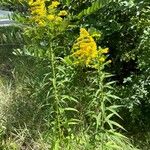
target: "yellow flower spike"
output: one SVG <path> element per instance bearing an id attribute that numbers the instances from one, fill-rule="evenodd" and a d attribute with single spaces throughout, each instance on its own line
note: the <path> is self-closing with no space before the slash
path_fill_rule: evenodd
<path id="1" fill-rule="evenodd" d="M 96 43 L 93 38 L 86 29 L 82 28 L 80 30 L 80 35 L 77 39 L 72 48 L 72 53 L 71 57 L 74 65 L 86 67 L 91 67 L 97 69 L 98 69 L 99 65 L 102 65 L 106 60 L 106 58 L 104 54 L 109 52 L 109 49 L 107 48 L 98 50 L 97 47 Z"/>
<path id="2" fill-rule="evenodd" d="M 81 28 L 80 31 L 80 36 L 77 40 L 77 41 L 73 46 L 73 53 L 72 55 L 77 59 L 74 61 L 79 61 L 80 63 L 80 65 L 90 66 L 92 64 L 93 60 L 97 58 L 98 54 L 97 50 L 97 46 L 94 40 L 89 34 L 86 30 L 87 29 Z"/>
<path id="3" fill-rule="evenodd" d="M 64 17 L 65 16 L 68 14 L 65 10 L 63 10 L 59 12 L 58 16 Z"/>
<path id="4" fill-rule="evenodd" d="M 45 15 L 46 17 L 47 11 L 45 5 L 45 0 L 39 0 L 33 1 L 35 0 L 29 0 L 28 3 L 30 5 L 31 17 L 31 21 L 36 23 L 40 26 L 45 26 L 46 24 L 47 23 L 43 20 L 45 20 Z"/>
<path id="5" fill-rule="evenodd" d="M 46 14 L 46 10 L 44 1 L 42 2 L 41 0 L 40 2 L 38 1 L 34 2 L 33 1 L 33 5 L 31 5 L 30 11 L 31 9 L 31 14 L 32 14 L 35 15 L 33 14 L 41 15 L 42 15 L 42 16 Z"/>

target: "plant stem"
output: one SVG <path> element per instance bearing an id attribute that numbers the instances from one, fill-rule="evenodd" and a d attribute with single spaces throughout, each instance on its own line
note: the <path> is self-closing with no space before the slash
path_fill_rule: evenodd
<path id="1" fill-rule="evenodd" d="M 100 92 L 100 104 L 101 118 L 101 129 L 102 133 L 101 140 L 101 150 L 105 149 L 104 148 L 104 132 L 103 134 L 104 130 L 105 116 L 105 104 L 104 97 L 103 84 L 103 80 L 102 76 L 103 74 L 101 66 L 99 66 L 98 71 L 98 83 L 101 94 Z"/>
<path id="2" fill-rule="evenodd" d="M 57 116 L 56 117 L 57 121 L 55 122 L 57 122 L 56 131 L 55 130 L 56 133 L 55 134 L 57 135 L 57 127 L 58 129 L 58 133 L 59 139 L 61 139 L 61 135 L 60 120 L 60 112 L 59 105 L 60 103 L 59 102 L 58 93 L 56 81 L 56 77 L 55 64 L 55 55 L 53 51 L 53 47 L 51 43 L 50 45 L 50 57 L 51 65 L 52 69 L 51 67 L 52 75 L 52 80 L 54 92 L 55 100 L 56 108 L 56 112 Z"/>

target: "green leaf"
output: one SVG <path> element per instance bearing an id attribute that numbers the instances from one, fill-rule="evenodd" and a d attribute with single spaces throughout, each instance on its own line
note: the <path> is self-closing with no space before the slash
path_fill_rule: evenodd
<path id="1" fill-rule="evenodd" d="M 110 94 L 111 93 L 107 93 L 107 96 L 114 99 L 120 99 L 118 96 Z"/>
<path id="2" fill-rule="evenodd" d="M 69 108 L 64 108 L 65 111 L 73 111 L 78 112 L 78 110 L 74 108 L 68 107 Z"/>
<path id="3" fill-rule="evenodd" d="M 70 119 L 68 122 L 69 125 L 75 125 L 79 123 L 80 122 L 82 122 L 80 120 L 76 119 Z"/>
<path id="4" fill-rule="evenodd" d="M 80 19 L 85 16 L 87 16 L 95 12 L 103 7 L 111 1 L 112 0 L 98 0 L 94 2 L 93 2 L 91 6 L 86 9 L 85 9 L 78 14 L 78 19 Z"/>
<path id="5" fill-rule="evenodd" d="M 117 105 L 115 106 L 111 106 L 106 108 L 106 110 L 108 110 L 117 116 L 122 119 L 120 115 L 117 113 L 115 109 L 121 107 Z"/>
<path id="6" fill-rule="evenodd" d="M 121 129 L 125 130 L 121 125 L 114 121 L 110 120 L 109 121 L 110 124 L 115 126 Z"/>
<path id="7" fill-rule="evenodd" d="M 73 101 L 77 103 L 79 102 L 74 98 L 70 96 L 66 95 L 61 95 L 63 101 L 66 100 Z"/>
<path id="8" fill-rule="evenodd" d="M 106 122 L 109 121 L 110 118 L 114 116 L 114 113 L 112 113 L 108 115 L 105 119 Z"/>

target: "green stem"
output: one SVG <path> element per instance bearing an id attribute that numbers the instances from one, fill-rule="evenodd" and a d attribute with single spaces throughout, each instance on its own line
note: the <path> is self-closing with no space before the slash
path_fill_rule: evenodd
<path id="1" fill-rule="evenodd" d="M 101 115 L 101 128 L 102 132 L 101 141 L 101 150 L 105 149 L 104 148 L 104 132 L 103 134 L 104 130 L 105 118 L 106 113 L 105 115 L 105 105 L 104 96 L 103 91 L 104 93 L 103 88 L 103 80 L 102 76 L 103 74 L 101 66 L 99 66 L 98 71 L 98 76 L 99 88 L 101 92 L 100 98 L 101 102 L 100 101 Z"/>
<path id="2" fill-rule="evenodd" d="M 59 100 L 57 86 L 56 82 L 56 78 L 55 63 L 55 53 L 54 55 L 52 44 L 50 46 L 50 57 L 51 65 L 52 69 L 51 67 L 52 75 L 52 80 L 54 92 L 55 99 L 56 109 L 56 114 L 57 114 L 56 118 L 57 120 L 56 133 L 57 135 L 57 127 L 58 129 L 59 138 L 61 139 L 61 135 L 60 120 L 60 115 L 59 102 L 60 104 Z"/>

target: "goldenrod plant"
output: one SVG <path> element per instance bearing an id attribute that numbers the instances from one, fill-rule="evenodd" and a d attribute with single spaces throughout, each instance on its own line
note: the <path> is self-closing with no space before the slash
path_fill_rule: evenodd
<path id="1" fill-rule="evenodd" d="M 82 87 L 85 88 L 89 88 L 88 91 L 89 89 L 90 95 L 91 100 L 85 99 L 87 101 L 85 102 L 82 101 L 80 105 L 86 106 L 86 109 L 83 108 L 84 112 L 82 115 L 84 115 L 82 119 L 88 118 L 89 119 L 84 122 L 82 133 L 85 134 L 85 141 L 82 141 L 81 144 L 84 148 L 82 149 L 90 149 L 111 150 L 119 149 L 121 150 L 134 149 L 127 138 L 116 130 L 120 129 L 124 130 L 124 128 L 119 124 L 113 120 L 114 115 L 120 118 L 121 118 L 119 114 L 117 113 L 117 109 L 122 106 L 119 106 L 112 103 L 112 99 L 120 99 L 112 93 L 113 91 L 112 84 L 115 82 L 106 82 L 107 77 L 108 78 L 112 76 L 110 74 L 105 72 L 104 69 L 105 65 L 107 65 L 112 62 L 110 60 L 106 61 L 106 57 L 107 58 L 104 54 L 108 53 L 108 48 L 97 50 L 97 46 L 94 40 L 89 34 L 86 30 L 85 28 L 81 28 L 80 31 L 80 36 L 77 40 L 77 45 L 76 42 L 73 46 L 73 54 L 71 54 L 71 57 L 76 57 L 76 59 L 72 60 L 72 63 L 73 67 L 83 68 L 86 67 L 92 67 L 93 69 L 93 65 L 95 69 L 94 73 L 90 72 L 86 74 L 85 78 L 88 78 L 92 85 L 89 85 L 89 87 Z M 90 89 L 95 86 L 95 90 Z M 80 92 L 83 94 L 85 95 L 88 93 L 84 93 Z M 84 92 L 88 92 L 85 89 Z M 68 59 L 66 62 L 68 63 Z M 92 76 L 89 74 L 93 74 Z M 93 75 L 95 76 L 93 79 Z M 80 140 L 82 139 L 83 137 Z"/>

